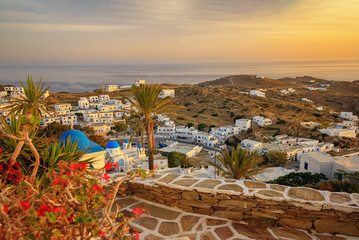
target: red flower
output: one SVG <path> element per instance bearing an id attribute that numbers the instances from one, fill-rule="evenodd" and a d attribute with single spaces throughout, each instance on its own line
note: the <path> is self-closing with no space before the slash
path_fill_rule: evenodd
<path id="1" fill-rule="evenodd" d="M 2 153 L 2 149 L 0 147 L 0 156 Z"/>
<path id="2" fill-rule="evenodd" d="M 70 177 L 71 175 L 72 177 L 72 173 L 70 172 L 65 172 L 66 175 Z"/>
<path id="3" fill-rule="evenodd" d="M 143 209 L 142 208 L 142 207 L 138 208 L 135 208 L 131 211 L 134 213 L 138 215 L 141 215 Z"/>
<path id="4" fill-rule="evenodd" d="M 101 187 L 97 184 L 94 184 L 92 187 L 92 189 L 96 192 L 94 193 L 101 191 L 105 189 Z"/>
<path id="5" fill-rule="evenodd" d="M 98 232 L 99 235 L 104 236 L 105 236 L 105 232 L 104 234 L 103 230 L 99 231 L 101 232 Z"/>
<path id="6" fill-rule="evenodd" d="M 115 168 L 119 168 L 118 162 L 114 163 L 113 167 Z"/>
<path id="7" fill-rule="evenodd" d="M 3 210 L 5 213 L 8 213 L 8 206 L 6 205 L 4 205 Z"/>
<path id="8" fill-rule="evenodd" d="M 108 177 L 108 173 L 105 173 L 103 177 L 101 178 L 107 181 L 109 181 L 110 177 L 109 175 Z"/>
<path id="9" fill-rule="evenodd" d="M 88 163 L 81 163 L 77 164 L 78 166 L 78 168 L 86 169 L 88 167 Z"/>
<path id="10" fill-rule="evenodd" d="M 47 204 L 43 204 L 39 207 L 38 212 L 38 216 L 40 216 L 44 215 L 44 214 L 46 211 L 48 207 Z"/>
<path id="11" fill-rule="evenodd" d="M 53 185 L 62 185 L 60 184 L 64 185 L 68 183 L 68 181 L 66 179 L 54 178 L 54 182 L 50 184 Z"/>
<path id="12" fill-rule="evenodd" d="M 112 165 L 111 162 L 110 162 L 106 163 L 107 164 L 103 167 L 107 170 L 111 170 L 112 169 Z"/>
<path id="13" fill-rule="evenodd" d="M 21 205 L 24 210 L 28 210 L 26 209 L 30 208 L 30 203 L 28 202 L 22 202 Z"/>
<path id="14" fill-rule="evenodd" d="M 139 235 L 137 231 L 136 233 L 135 240 L 139 240 Z"/>

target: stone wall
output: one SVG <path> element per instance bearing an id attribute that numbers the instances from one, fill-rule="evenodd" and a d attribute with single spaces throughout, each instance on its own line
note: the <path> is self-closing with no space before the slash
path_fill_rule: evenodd
<path id="1" fill-rule="evenodd" d="M 168 206 L 180 208 L 185 211 L 236 220 L 249 220 L 258 219 L 267 221 L 284 226 L 308 230 L 313 229 L 320 233 L 336 233 L 353 236 L 359 236 L 359 194 L 335 193 L 300 187 L 291 187 L 244 180 L 213 180 L 205 178 L 194 178 L 187 176 L 172 174 L 167 174 L 157 179 L 130 181 L 126 184 L 128 193 L 150 201 L 160 203 Z"/>

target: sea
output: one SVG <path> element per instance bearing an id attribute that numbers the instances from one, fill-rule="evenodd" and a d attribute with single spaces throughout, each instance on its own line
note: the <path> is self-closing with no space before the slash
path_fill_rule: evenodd
<path id="1" fill-rule="evenodd" d="M 91 92 L 95 89 L 99 88 L 103 85 L 114 84 L 121 86 L 133 84 L 136 79 L 145 79 L 147 83 L 157 83 L 161 84 L 165 83 L 176 84 L 195 84 L 206 81 L 210 81 L 230 75 L 249 74 L 264 76 L 276 79 L 284 77 L 310 76 L 329 80 L 340 81 L 348 81 L 359 80 L 359 61 L 322 61 L 300 62 L 253 62 L 201 63 L 159 63 L 137 64 L 102 64 L 45 66 L 0 66 L 0 84 L 11 84 L 19 86 L 19 80 L 25 81 L 27 75 L 31 75 L 36 82 L 41 77 L 50 88 L 50 92 Z"/>

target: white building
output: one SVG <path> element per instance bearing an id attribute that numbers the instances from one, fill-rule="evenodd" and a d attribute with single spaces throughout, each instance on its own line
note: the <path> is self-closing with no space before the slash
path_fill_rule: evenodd
<path id="1" fill-rule="evenodd" d="M 302 101 L 311 102 L 313 101 L 306 98 L 301 98 Z"/>
<path id="2" fill-rule="evenodd" d="M 118 89 L 118 85 L 107 85 L 106 88 L 106 92 L 111 92 L 119 90 Z"/>
<path id="3" fill-rule="evenodd" d="M 106 135 L 111 129 L 111 125 L 106 123 L 94 123 L 90 125 L 94 130 L 97 134 L 104 135 Z"/>
<path id="4" fill-rule="evenodd" d="M 137 86 L 140 86 L 145 84 L 145 80 L 138 79 L 135 81 L 135 85 Z"/>
<path id="5" fill-rule="evenodd" d="M 159 149 L 160 152 L 169 153 L 174 152 L 178 152 L 184 155 L 188 158 L 190 158 L 196 156 L 202 149 L 202 147 L 197 145 L 184 144 L 176 142 L 173 142 L 175 143 L 170 145 L 172 146 L 169 146 Z"/>
<path id="6" fill-rule="evenodd" d="M 355 155 L 349 156 L 350 155 L 334 157 L 326 153 L 316 152 L 312 153 L 308 153 L 304 154 L 300 160 L 300 167 L 299 171 L 302 172 L 321 173 L 325 174 L 328 179 L 333 179 L 335 174 L 337 170 L 343 170 L 351 173 L 355 172 L 359 172 L 359 156 Z"/>
<path id="7" fill-rule="evenodd" d="M 199 131 L 195 133 L 192 140 L 194 142 L 205 145 L 209 147 L 213 147 L 218 143 L 218 139 L 214 136 L 205 132 L 199 132 Z"/>
<path id="8" fill-rule="evenodd" d="M 160 94 L 159 96 L 160 98 L 171 97 L 175 97 L 175 90 L 173 89 L 163 89 Z"/>
<path id="9" fill-rule="evenodd" d="M 99 101 L 99 97 L 97 96 L 89 96 L 88 100 L 90 101 L 88 102 L 98 102 Z"/>
<path id="10" fill-rule="evenodd" d="M 272 120 L 268 118 L 265 118 L 261 116 L 256 116 L 254 117 L 253 118 L 253 122 L 257 123 L 259 126 L 263 127 L 269 125 L 273 124 L 272 123 Z"/>
<path id="11" fill-rule="evenodd" d="M 292 88 L 288 88 L 288 91 L 292 93 L 293 92 L 294 92 L 296 91 Z"/>
<path id="12" fill-rule="evenodd" d="M 85 97 L 80 97 L 80 100 L 78 100 L 78 104 L 79 108 L 83 108 L 86 109 L 90 107 L 90 105 L 88 99 Z"/>
<path id="13" fill-rule="evenodd" d="M 240 146 L 243 149 L 248 148 L 251 152 L 259 149 L 262 145 L 262 143 L 260 142 L 248 139 L 245 139 L 241 141 Z"/>
<path id="14" fill-rule="evenodd" d="M 0 91 L 0 97 L 5 97 L 9 94 L 8 93 L 7 91 Z"/>
<path id="15" fill-rule="evenodd" d="M 247 131 L 251 126 L 251 120 L 249 119 L 236 119 L 235 123 L 235 127 L 236 126 L 240 128 L 240 130 Z"/>
<path id="16" fill-rule="evenodd" d="M 250 90 L 249 94 L 255 96 L 261 97 L 265 97 L 265 93 L 260 90 Z"/>
<path id="17" fill-rule="evenodd" d="M 354 129 L 342 129 L 332 128 L 329 128 L 325 129 L 319 129 L 319 132 L 326 134 L 330 136 L 336 136 L 343 137 L 356 138 L 356 130 Z"/>
<path id="18" fill-rule="evenodd" d="M 77 115 L 68 115 L 66 116 L 60 116 L 59 119 L 60 123 L 64 125 L 77 125 L 78 123 L 78 119 Z"/>
<path id="19" fill-rule="evenodd" d="M 69 112 L 72 108 L 71 104 L 67 103 L 62 103 L 64 104 L 58 104 L 54 105 L 54 109 L 57 111 L 68 110 Z"/>
<path id="20" fill-rule="evenodd" d="M 4 89 L 4 91 L 11 92 L 15 89 L 14 88 L 13 86 L 5 86 Z"/>
<path id="21" fill-rule="evenodd" d="M 289 93 L 289 91 L 285 90 L 280 90 L 280 94 L 281 93 L 285 95 Z"/>
<path id="22" fill-rule="evenodd" d="M 212 129 L 210 133 L 216 137 L 219 141 L 220 143 L 224 143 L 225 140 L 230 136 L 236 135 L 240 133 L 241 129 L 240 127 L 236 126 L 221 126 L 223 127 L 218 127 L 212 128 Z"/>
<path id="23" fill-rule="evenodd" d="M 358 120 L 358 116 L 353 114 L 353 112 L 341 112 L 340 114 L 340 118 L 341 117 L 345 119 L 351 120 L 352 121 L 356 121 Z"/>
<path id="24" fill-rule="evenodd" d="M 109 95 L 100 95 L 99 97 L 99 101 L 103 103 L 105 103 L 110 100 L 110 99 Z"/>

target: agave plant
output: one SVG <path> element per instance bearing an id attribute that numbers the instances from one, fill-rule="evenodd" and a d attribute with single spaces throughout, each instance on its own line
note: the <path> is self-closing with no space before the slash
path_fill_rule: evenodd
<path id="1" fill-rule="evenodd" d="M 229 151 L 227 149 L 221 150 L 223 156 L 218 156 L 218 158 L 223 165 L 216 164 L 218 165 L 214 165 L 223 172 L 223 175 L 231 176 L 234 179 L 239 179 L 243 177 L 248 177 L 260 172 L 264 169 L 257 166 L 263 161 L 263 157 L 256 152 L 250 153 L 249 149 L 242 149 L 238 146 Z"/>

